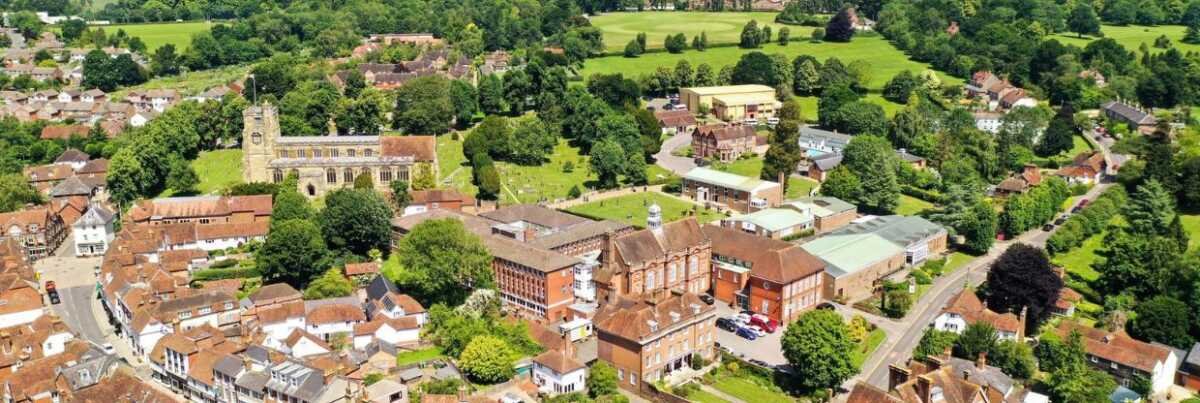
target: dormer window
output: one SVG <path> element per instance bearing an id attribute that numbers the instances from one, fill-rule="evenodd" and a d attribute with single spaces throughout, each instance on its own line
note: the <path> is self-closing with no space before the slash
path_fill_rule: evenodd
<path id="1" fill-rule="evenodd" d="M 651 332 L 657 332 L 658 330 L 658 324 L 656 321 L 652 320 L 648 320 L 647 323 L 650 328 Z"/>

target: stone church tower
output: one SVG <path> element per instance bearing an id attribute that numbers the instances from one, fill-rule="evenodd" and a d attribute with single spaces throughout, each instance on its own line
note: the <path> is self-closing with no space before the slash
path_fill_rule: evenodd
<path id="1" fill-rule="evenodd" d="M 243 112 L 244 124 L 242 144 L 243 148 L 243 180 L 248 183 L 253 182 L 271 182 L 269 163 L 276 156 L 275 147 L 276 141 L 280 134 L 280 129 L 278 117 L 278 108 L 265 102 L 261 106 L 257 105 L 249 107 Z"/>

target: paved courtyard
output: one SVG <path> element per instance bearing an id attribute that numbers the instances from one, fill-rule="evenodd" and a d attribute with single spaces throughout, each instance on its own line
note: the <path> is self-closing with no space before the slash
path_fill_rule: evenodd
<path id="1" fill-rule="evenodd" d="M 755 359 L 763 361 L 773 366 L 785 364 L 786 360 L 783 356 L 781 348 L 781 339 L 785 326 L 780 326 L 775 333 L 770 333 L 753 341 L 740 337 L 733 332 L 717 329 L 717 342 L 722 346 L 730 348 L 735 356 L 748 360 Z M 730 307 L 725 303 L 718 301 L 715 305 L 717 309 L 718 317 L 729 317 L 741 311 Z"/>

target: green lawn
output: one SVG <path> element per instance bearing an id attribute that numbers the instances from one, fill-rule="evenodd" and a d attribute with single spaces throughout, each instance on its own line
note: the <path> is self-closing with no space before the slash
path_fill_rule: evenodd
<path id="1" fill-rule="evenodd" d="M 1135 25 L 1127 26 L 1103 25 L 1102 30 L 1104 37 L 1113 39 L 1130 51 L 1137 51 L 1144 42 L 1152 52 L 1156 52 L 1165 50 L 1153 47 L 1155 39 L 1162 35 L 1166 35 L 1172 42 L 1172 46 L 1184 52 L 1200 51 L 1200 45 L 1188 44 L 1181 42 L 1186 30 L 1184 26 L 1171 25 L 1155 26 L 1139 26 Z M 1064 33 L 1051 36 L 1063 43 L 1083 47 L 1089 42 L 1099 38 L 1087 36 L 1081 39 L 1076 34 Z"/>
<path id="2" fill-rule="evenodd" d="M 441 348 L 435 346 L 419 350 L 403 352 L 397 354 L 397 366 L 404 366 L 422 362 L 437 358 L 444 357 Z"/>
<path id="3" fill-rule="evenodd" d="M 717 170 L 754 178 L 760 177 L 763 164 L 763 158 L 757 157 L 740 159 L 727 164 L 723 163 L 714 164 L 713 168 Z M 820 184 L 813 180 L 806 178 L 789 177 L 787 191 L 785 195 L 785 199 L 793 199 L 808 196 L 812 190 Z"/>
<path id="4" fill-rule="evenodd" d="M 439 182 L 439 186 L 447 186 L 455 188 L 474 196 L 478 190 L 472 182 L 472 169 L 462 152 L 463 139 L 465 138 L 465 133 L 460 133 L 459 140 L 454 140 L 452 135 L 437 136 L 437 146 Z"/>
<path id="5" fill-rule="evenodd" d="M 228 66 L 212 69 L 184 73 L 179 75 L 156 78 L 139 85 L 120 89 L 111 94 L 116 99 L 122 98 L 131 90 L 170 89 L 176 89 L 186 96 L 201 93 L 209 88 L 235 81 L 245 76 L 250 68 L 249 64 L 242 66 Z M 253 97 L 251 93 L 246 93 L 248 102 Z"/>
<path id="6" fill-rule="evenodd" d="M 877 349 L 882 342 L 886 339 L 887 335 L 883 330 L 876 328 L 869 333 L 867 337 L 851 355 L 852 365 L 856 368 L 860 368 L 865 360 L 873 351 Z"/>
<path id="7" fill-rule="evenodd" d="M 1189 244 L 1189 250 L 1192 251 L 1200 250 L 1200 214 L 1194 214 L 1190 215 L 1184 213 L 1181 217 L 1181 222 L 1185 232 L 1190 236 Z"/>
<path id="8" fill-rule="evenodd" d="M 1089 283 L 1093 282 L 1099 278 L 1100 274 L 1092 268 L 1092 264 L 1100 258 L 1096 253 L 1101 247 L 1103 243 L 1104 233 L 1100 233 L 1084 241 L 1081 246 L 1064 253 L 1059 254 L 1052 259 L 1053 263 L 1062 267 L 1068 272 Z"/>
<path id="9" fill-rule="evenodd" d="M 916 215 L 922 211 L 930 209 L 934 207 L 932 203 L 905 194 L 901 194 L 899 200 L 899 204 L 895 211 L 896 214 L 908 216 L 911 215 Z"/>
<path id="10" fill-rule="evenodd" d="M 166 44 L 174 44 L 177 53 L 181 53 L 190 45 L 193 34 L 209 30 L 214 23 L 200 20 L 199 22 L 180 22 L 118 25 L 96 26 L 92 28 L 101 28 L 108 34 L 114 34 L 119 30 L 124 30 L 129 36 L 138 37 L 145 43 L 147 50 L 151 53 L 160 46 Z"/>
<path id="11" fill-rule="evenodd" d="M 798 178 L 793 176 L 788 178 L 788 185 L 785 196 L 786 199 L 794 199 L 809 196 L 814 188 L 818 187 L 819 183 L 814 180 L 807 178 Z"/>
<path id="12" fill-rule="evenodd" d="M 664 222 L 674 221 L 683 218 L 689 214 L 696 205 L 659 192 L 645 192 L 591 202 L 566 209 L 566 211 L 598 219 L 608 219 L 623 222 L 640 227 L 646 227 L 647 210 L 651 203 L 657 203 L 662 209 Z M 700 208 L 698 215 L 698 220 L 701 224 L 725 218 L 725 215 L 715 211 Z"/>
<path id="13" fill-rule="evenodd" d="M 690 393 L 688 397 L 689 400 L 694 402 L 701 403 L 727 403 L 725 399 L 703 390 L 697 390 Z"/>
<path id="14" fill-rule="evenodd" d="M 774 23 L 776 12 L 685 12 L 663 11 L 645 11 L 643 12 L 617 12 L 605 14 L 590 18 L 591 24 L 602 31 L 605 49 L 612 52 L 621 52 L 629 41 L 633 40 L 638 33 L 646 33 L 646 48 L 662 49 L 666 36 L 681 33 L 687 36 L 689 47 L 693 37 L 705 32 L 709 45 L 739 43 L 742 28 L 751 20 L 756 20 L 760 28 L 765 25 L 772 27 L 773 39 L 783 25 Z M 789 27 L 792 39 L 800 36 L 808 37 L 813 28 L 797 27 Z"/>
<path id="15" fill-rule="evenodd" d="M 741 399 L 746 402 L 761 403 L 788 402 L 794 402 L 792 398 L 782 393 L 771 390 L 752 381 L 742 377 L 730 376 L 725 376 L 718 379 L 712 386 L 720 391 Z"/>
<path id="16" fill-rule="evenodd" d="M 590 172 L 587 156 L 581 155 L 578 148 L 570 146 L 566 140 L 560 140 L 550 157 L 548 162 L 538 166 L 524 166 L 502 162 L 496 162 L 502 184 L 501 203 L 534 203 L 539 201 L 565 198 L 573 186 L 579 186 L 581 191 L 586 191 L 585 182 L 595 181 L 596 176 Z M 564 166 L 569 162 L 575 166 L 570 172 L 566 172 Z"/>
<path id="17" fill-rule="evenodd" d="M 242 151 L 238 149 L 228 149 L 224 150 L 206 151 L 200 153 L 196 160 L 191 161 L 190 165 L 196 173 L 200 181 L 196 188 L 196 194 L 210 194 L 217 193 L 231 185 L 242 183 Z M 177 194 L 173 189 L 166 189 L 156 197 L 170 197 Z"/>
<path id="18" fill-rule="evenodd" d="M 759 49 L 743 49 L 735 47 L 712 48 L 702 52 L 689 50 L 680 54 L 660 53 L 645 54 L 636 58 L 628 58 L 618 55 L 588 59 L 581 71 L 583 78 L 598 73 L 608 74 L 621 73 L 629 77 L 651 73 L 659 67 L 673 68 L 679 60 L 686 60 L 695 68 L 701 64 L 709 64 L 715 72 L 725 65 L 735 65 L 743 53 L 758 51 L 769 54 L 780 53 L 791 59 L 801 54 L 807 54 L 823 60 L 835 55 L 845 64 L 858 60 L 865 60 L 871 64 L 870 78 L 867 83 L 868 89 L 881 90 L 885 83 L 898 73 L 906 69 L 916 73 L 930 69 L 929 65 L 910 60 L 906 55 L 881 37 L 857 37 L 848 43 L 823 42 L 815 43 L 804 41 L 791 43 L 787 46 L 770 43 Z M 949 83 L 961 83 L 961 79 L 939 74 L 943 81 Z M 805 110 L 806 115 L 812 120 L 815 116 L 815 107 Z"/>
<path id="19" fill-rule="evenodd" d="M 956 251 L 947 256 L 945 265 L 943 268 L 943 275 L 951 273 L 964 266 L 977 257 L 965 253 Z"/>

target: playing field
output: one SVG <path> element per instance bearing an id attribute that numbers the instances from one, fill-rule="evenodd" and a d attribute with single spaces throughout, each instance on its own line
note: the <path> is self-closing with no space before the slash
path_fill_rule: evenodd
<path id="1" fill-rule="evenodd" d="M 1105 37 L 1114 39 L 1128 50 L 1137 51 L 1144 42 L 1152 52 L 1162 51 L 1166 49 L 1152 47 L 1155 39 L 1165 34 L 1171 41 L 1173 47 L 1185 52 L 1200 51 L 1200 45 L 1181 43 L 1186 27 L 1174 25 L 1152 26 L 1143 26 L 1135 25 L 1125 26 L 1103 25 L 1101 29 Z M 1071 44 L 1082 47 L 1091 41 L 1099 38 L 1088 36 L 1081 38 L 1071 33 L 1063 33 L 1052 36 L 1065 44 Z"/>
<path id="2" fill-rule="evenodd" d="M 868 88 L 878 90 L 897 73 L 907 70 L 917 73 L 930 68 L 927 64 L 913 61 L 881 37 L 864 37 L 860 36 L 847 43 L 824 42 L 814 43 L 807 41 L 793 42 L 786 46 L 770 43 L 759 49 L 743 49 L 736 47 L 712 48 L 702 52 L 689 50 L 677 55 L 664 52 L 644 54 L 636 58 L 628 58 L 618 55 L 587 59 L 581 72 L 583 78 L 598 73 L 606 74 L 621 73 L 628 77 L 651 73 L 659 67 L 673 68 L 679 60 L 687 60 L 694 69 L 701 64 L 709 64 L 715 72 L 725 65 L 735 65 L 743 53 L 757 51 L 769 54 L 780 53 L 791 59 L 801 54 L 811 55 L 822 61 L 836 55 L 844 64 L 863 59 L 872 65 Z M 939 73 L 945 83 L 958 83 L 963 80 Z"/>
<path id="3" fill-rule="evenodd" d="M 705 32 L 709 45 L 739 43 L 741 30 L 751 20 L 756 20 L 760 27 L 771 26 L 774 36 L 783 25 L 773 23 L 777 13 L 771 12 L 686 12 L 664 11 L 645 11 L 641 12 L 618 12 L 601 15 L 591 18 L 592 25 L 602 30 L 605 48 L 609 51 L 622 51 L 628 42 L 634 39 L 638 33 L 643 32 L 647 35 L 647 48 L 663 48 L 665 36 L 683 33 L 688 39 L 689 47 L 693 37 Z M 811 33 L 811 28 L 793 26 L 789 28 L 793 38 L 798 36 L 798 30 L 804 30 L 806 35 Z"/>
<path id="4" fill-rule="evenodd" d="M 97 26 L 92 28 L 103 28 L 106 33 L 113 34 L 120 29 L 125 31 L 128 35 L 138 37 L 145 43 L 148 52 L 152 52 L 160 46 L 169 43 L 175 45 L 177 53 L 182 53 L 190 44 L 193 34 L 209 29 L 214 23 L 206 21 L 195 22 L 134 24 Z"/>

